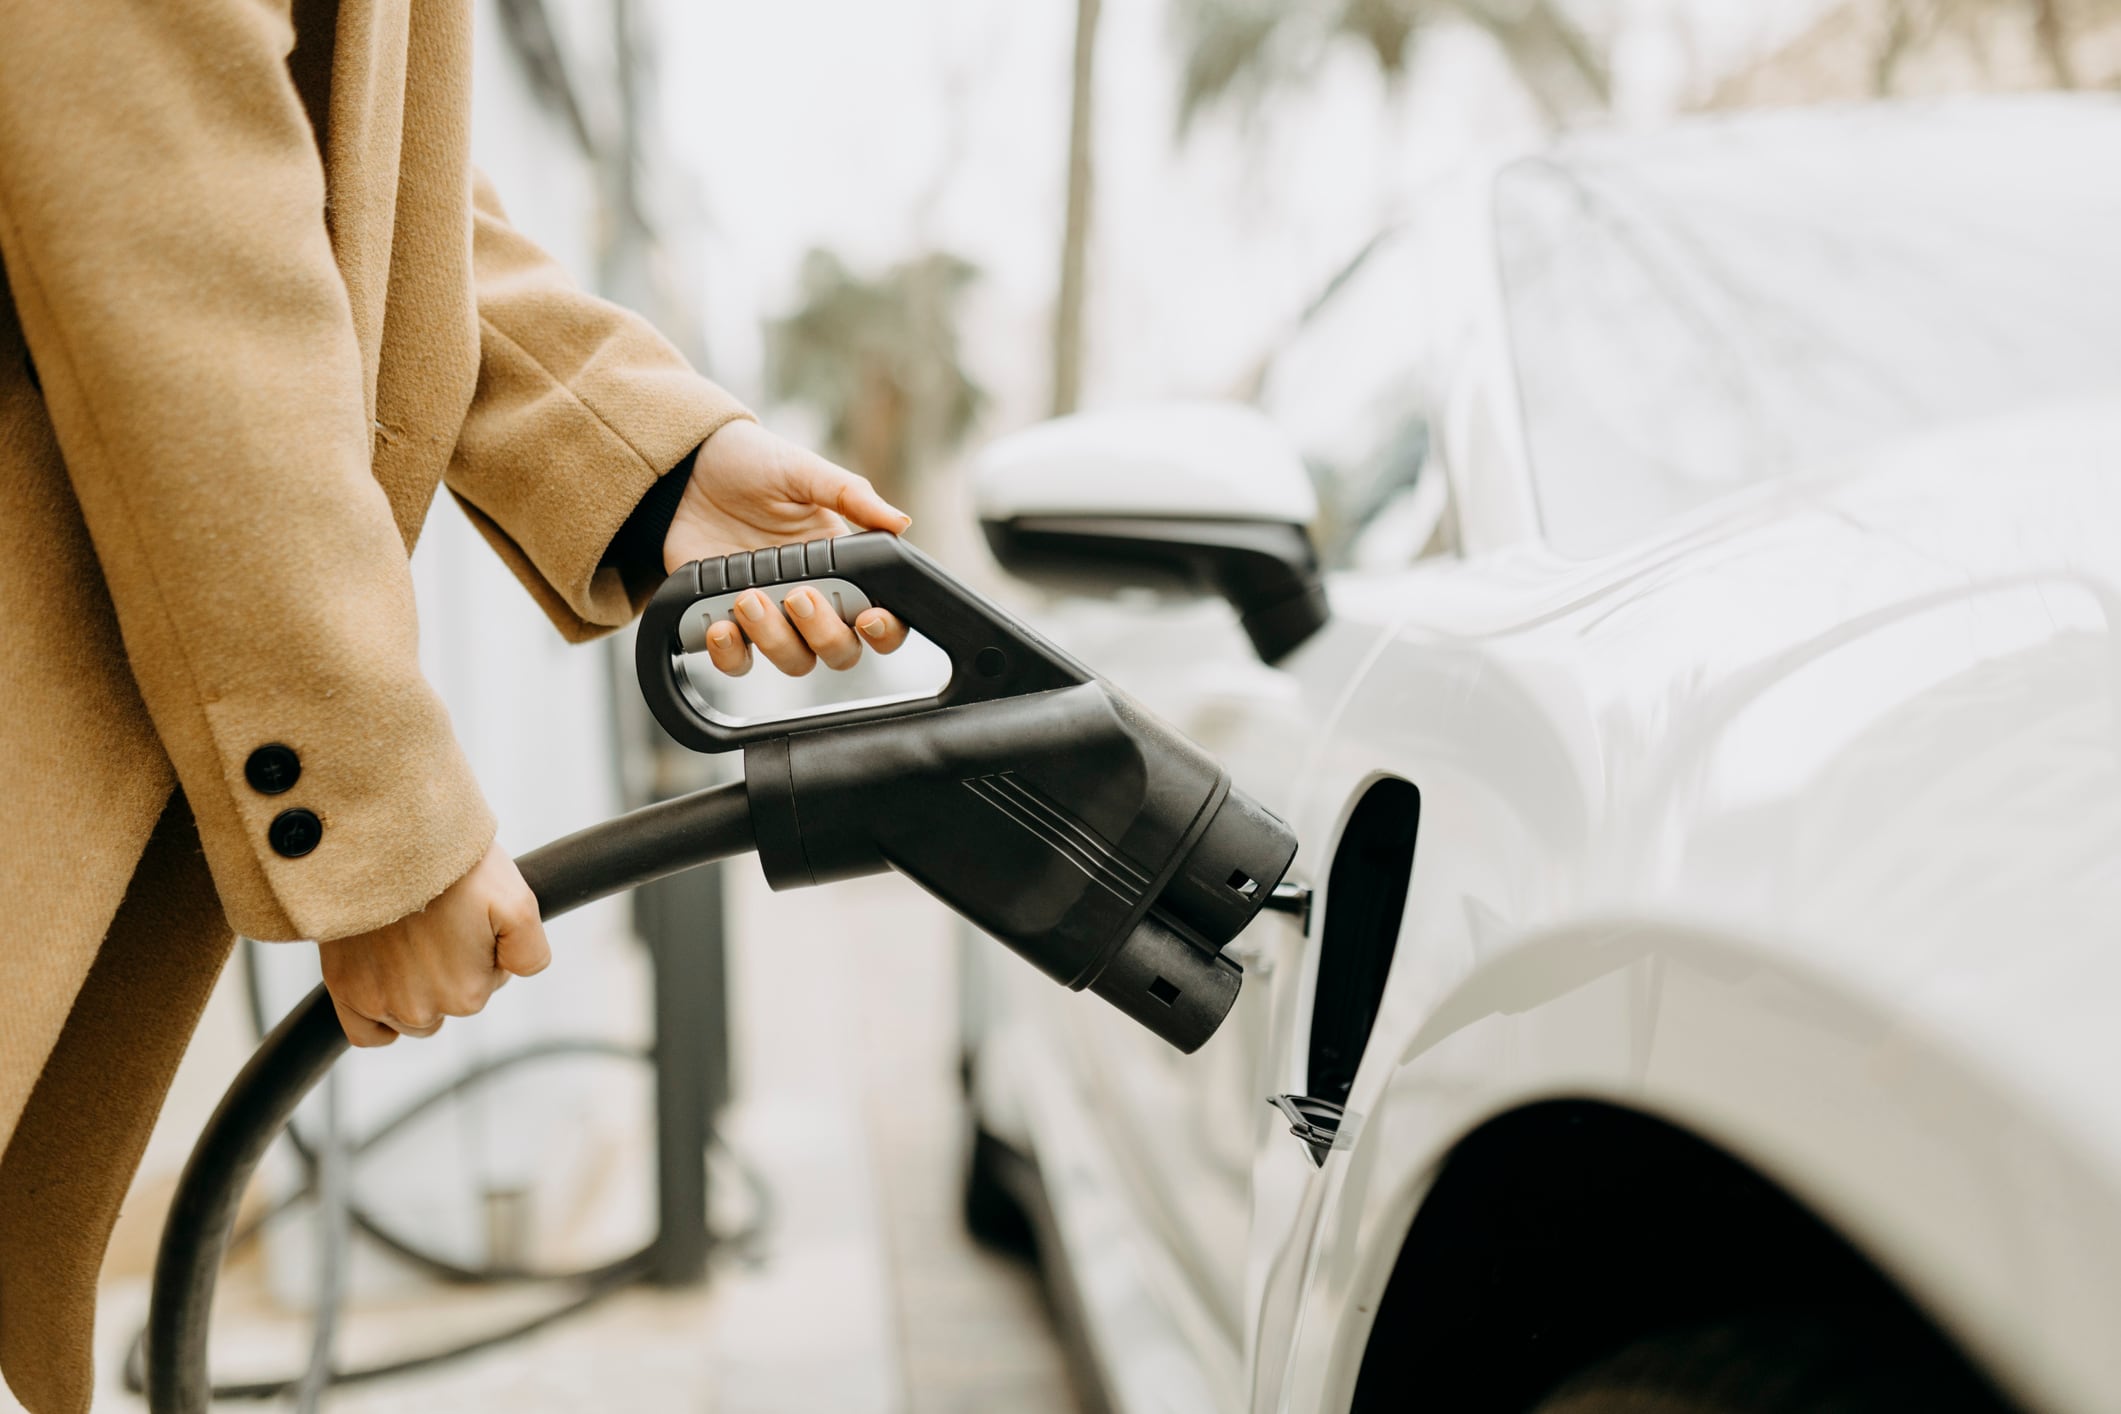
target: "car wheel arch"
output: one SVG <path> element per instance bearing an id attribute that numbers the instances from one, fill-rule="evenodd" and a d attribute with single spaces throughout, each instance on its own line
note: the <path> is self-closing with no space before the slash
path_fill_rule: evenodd
<path id="1" fill-rule="evenodd" d="M 1729 1151 L 1665 1119 L 1600 1099 L 1550 1099 L 1519 1106 L 1482 1123 L 1452 1146 L 1415 1213 L 1379 1298 L 1354 1387 L 1351 1414 L 1403 1409 L 1410 1399 L 1468 1414 L 1523 1410 L 1584 1366 L 1653 1334 L 1762 1310 L 1826 1309 L 1909 1333 L 1983 1392 L 1993 1387 L 1887 1274 L 1798 1198 Z"/>

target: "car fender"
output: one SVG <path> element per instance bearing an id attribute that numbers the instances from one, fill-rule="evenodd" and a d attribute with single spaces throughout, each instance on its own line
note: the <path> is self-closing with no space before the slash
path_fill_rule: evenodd
<path id="1" fill-rule="evenodd" d="M 1337 1148 L 1305 1197 L 1316 1226 L 1280 1276 L 1294 1291 L 1263 1305 L 1298 1312 L 1280 1369 L 1260 1369 L 1255 1409 L 1345 1409 L 1353 1394 L 1376 1308 L 1418 1207 L 1455 1142 L 1497 1115 L 1553 1097 L 1600 1099 L 1660 1117 L 1709 1141 L 1777 1183 L 1873 1260 L 1995 1376 L 2032 1407 L 2097 1408 L 2121 1382 L 2121 1348 L 2109 1339 L 2111 1316 L 2121 1305 L 2121 1187 L 2102 1160 L 1951 1036 L 1932 1031 L 1829 976 L 1792 967 L 1788 949 L 1675 919 L 1607 919 L 1555 930 L 1513 946 L 1475 973 L 1420 1025 L 1377 1037 L 1358 1083 Z"/>

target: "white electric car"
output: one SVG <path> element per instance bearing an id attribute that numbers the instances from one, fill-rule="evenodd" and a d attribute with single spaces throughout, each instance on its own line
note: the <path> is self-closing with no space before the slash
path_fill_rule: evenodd
<path id="1" fill-rule="evenodd" d="M 1114 411 L 1043 425 L 991 447 L 976 472 L 980 512 L 1003 563 L 1057 584 L 1040 620 L 1058 640 L 1208 746 L 1301 836 L 1293 885 L 1228 951 L 1246 971 L 1237 1009 L 1200 1053 L 1181 1057 L 1112 1009 L 1071 997 L 991 945 L 966 950 L 968 1079 L 976 1135 L 967 1212 L 989 1231 L 1022 1205 L 1104 1403 L 1118 1411 L 1689 1411 L 2121 1409 L 2121 102 L 2087 97 L 1865 108 L 1704 120 L 1651 134 L 1588 135 L 1441 192 L 1361 258 L 1264 373 L 1263 407 Z M 1231 611 L 1261 580 L 1309 571 L 1289 526 L 1307 527 L 1326 560 L 1330 617 L 1265 663 Z"/>

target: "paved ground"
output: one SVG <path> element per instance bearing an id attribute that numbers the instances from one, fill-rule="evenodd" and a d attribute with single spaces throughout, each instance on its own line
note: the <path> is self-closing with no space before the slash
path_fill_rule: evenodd
<path id="1" fill-rule="evenodd" d="M 948 917 L 902 882 L 887 878 L 794 895 L 769 896 L 748 864 L 733 868 L 739 1105 L 729 1120 L 731 1142 L 761 1171 L 774 1196 L 774 1219 L 759 1261 L 724 1260 L 707 1288 L 693 1292 L 629 1291 L 532 1339 L 422 1374 L 334 1393 L 324 1406 L 338 1414 L 437 1410 L 550 1414 L 609 1409 L 757 1414 L 818 1410 L 839 1414 L 1064 1414 L 1075 1407 L 1036 1279 L 1018 1264 L 972 1247 L 958 1225 L 956 1203 L 961 1146 L 955 1072 L 955 998 Z M 538 1293 L 421 1294 L 353 1321 L 341 1351 L 357 1360 L 471 1331 L 536 1306 Z M 218 1347 L 228 1365 L 283 1368 L 301 1352 L 306 1325 L 263 1304 L 257 1279 L 237 1269 L 224 1280 L 231 1319 Z M 135 1280 L 107 1289 L 99 1328 L 101 1411 L 138 1411 L 115 1377 L 124 1342 L 138 1325 L 145 1295 Z M 723 1183 L 717 1193 L 739 1207 L 737 1184 Z"/>

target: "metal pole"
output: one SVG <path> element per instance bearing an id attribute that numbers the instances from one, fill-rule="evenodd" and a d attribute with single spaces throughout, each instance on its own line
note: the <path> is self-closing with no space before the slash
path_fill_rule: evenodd
<path id="1" fill-rule="evenodd" d="M 707 1151 L 715 1114 L 729 1096 L 722 879 L 718 866 L 677 875 L 635 893 L 635 926 L 649 948 L 654 974 L 658 1234 L 649 1275 L 657 1285 L 681 1287 L 704 1279 L 709 1248 Z"/>

